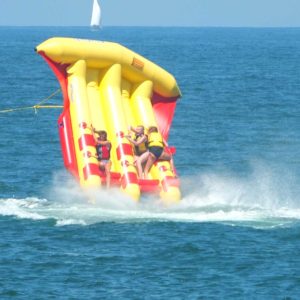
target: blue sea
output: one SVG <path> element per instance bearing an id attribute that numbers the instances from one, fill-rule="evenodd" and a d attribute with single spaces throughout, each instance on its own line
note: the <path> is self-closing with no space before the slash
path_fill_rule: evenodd
<path id="1" fill-rule="evenodd" d="M 300 299 L 300 28 L 166 28 L 144 27 L 105 27 L 98 31 L 92 31 L 87 27 L 0 27 L 0 110 L 30 107 L 44 100 L 59 88 L 56 78 L 44 60 L 33 51 L 36 46 L 50 37 L 59 36 L 83 38 L 117 42 L 157 63 L 175 76 L 183 95 L 178 103 L 168 143 L 177 147 L 175 163 L 181 182 L 183 198 L 179 205 L 164 207 L 156 197 L 143 197 L 137 205 L 116 190 L 97 192 L 95 204 L 88 204 L 86 194 L 64 168 L 56 124 L 61 109 L 21 109 L 0 114 L 0 299 L 290 299 Z M 62 104 L 61 94 L 57 94 L 45 104 Z"/>

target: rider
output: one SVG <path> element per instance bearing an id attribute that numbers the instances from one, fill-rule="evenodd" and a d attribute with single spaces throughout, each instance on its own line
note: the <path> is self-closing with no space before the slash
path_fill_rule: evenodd
<path id="1" fill-rule="evenodd" d="M 110 186 L 110 182 L 111 176 L 110 172 L 111 166 L 110 154 L 111 148 L 111 142 L 107 140 L 107 132 L 103 130 L 96 131 L 98 130 L 93 129 L 94 136 L 96 143 L 96 149 L 97 155 L 96 157 L 98 161 L 99 167 L 100 170 L 104 170 L 106 175 L 106 184 L 109 189 Z M 99 135 L 97 136 L 99 137 L 95 137 L 95 134 Z"/>
<path id="2" fill-rule="evenodd" d="M 148 138 L 146 134 L 145 136 L 144 130 L 144 126 L 140 125 L 135 128 L 134 128 L 130 125 L 129 130 L 135 133 L 135 135 L 133 139 L 130 135 L 125 136 L 129 141 L 131 143 L 134 145 L 134 153 L 135 157 L 134 157 L 137 170 L 139 178 L 142 178 L 143 174 L 143 171 L 142 166 L 148 157 L 149 154 L 147 146 L 148 142 Z"/>
<path id="3" fill-rule="evenodd" d="M 165 151 L 164 149 L 165 143 L 164 143 L 162 135 L 158 132 L 158 130 L 156 126 L 150 126 L 148 130 L 148 145 L 149 153 L 145 167 L 144 171 L 145 177 L 146 178 L 148 178 L 148 173 L 152 166 L 155 162 L 156 161 L 160 159 L 162 160 L 166 160 L 170 161 L 171 166 L 172 170 L 174 170 L 173 165 L 173 160 L 171 154 Z"/>

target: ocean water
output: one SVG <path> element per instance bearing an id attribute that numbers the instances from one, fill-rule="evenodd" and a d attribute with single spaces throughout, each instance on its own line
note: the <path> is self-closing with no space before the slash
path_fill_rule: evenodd
<path id="1" fill-rule="evenodd" d="M 300 299 L 300 130 L 299 126 L 300 106 L 300 29 L 218 28 L 138 28 L 112 27 L 93 32 L 89 28 L 29 27 L 0 27 L 0 110 L 36 105 L 59 88 L 58 82 L 42 58 L 34 52 L 34 47 L 48 38 L 55 36 L 65 36 L 118 42 L 162 66 L 175 76 L 184 96 L 178 103 L 168 142 L 177 148 L 175 164 L 182 183 L 183 200 L 177 206 L 165 207 L 154 197 L 146 197 L 137 205 L 116 190 L 98 192 L 94 206 L 86 202 L 87 196 L 64 169 L 59 144 L 56 121 L 60 113 L 59 109 L 35 111 L 31 109 L 0 113 L 0 299 Z M 61 94 L 54 97 L 49 103 L 61 105 Z"/>

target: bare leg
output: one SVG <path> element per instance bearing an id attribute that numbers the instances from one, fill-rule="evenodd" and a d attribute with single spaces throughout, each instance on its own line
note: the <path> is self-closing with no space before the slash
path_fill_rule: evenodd
<path id="1" fill-rule="evenodd" d="M 173 158 L 171 156 L 170 163 L 172 171 L 176 177 L 176 172 L 175 171 Z"/>
<path id="2" fill-rule="evenodd" d="M 137 169 L 139 178 L 143 178 L 143 171 L 142 164 L 148 159 L 149 153 L 148 151 L 144 153 L 137 159 L 136 164 Z"/>
<path id="3" fill-rule="evenodd" d="M 172 158 L 172 156 L 168 153 L 164 151 L 163 152 L 159 158 L 159 159 L 164 160 L 168 160 L 169 162 Z"/>
<path id="4" fill-rule="evenodd" d="M 149 171 L 156 160 L 156 157 L 151 153 L 150 152 L 145 166 L 144 172 L 145 178 L 146 180 L 148 177 L 148 175 Z"/>
<path id="5" fill-rule="evenodd" d="M 110 168 L 111 170 L 111 161 L 110 161 L 106 163 L 100 162 L 100 164 L 99 165 L 101 169 L 104 169 L 106 177 L 106 187 L 108 188 L 110 187 L 111 177 Z"/>
<path id="6" fill-rule="evenodd" d="M 110 172 L 111 166 L 111 162 L 110 161 L 105 165 L 106 181 L 106 185 L 108 189 L 110 186 L 111 176 Z"/>
<path id="7" fill-rule="evenodd" d="M 174 164 L 172 155 L 164 151 L 163 152 L 160 157 L 159 159 L 164 160 L 170 161 L 170 164 L 172 172 L 174 172 Z"/>

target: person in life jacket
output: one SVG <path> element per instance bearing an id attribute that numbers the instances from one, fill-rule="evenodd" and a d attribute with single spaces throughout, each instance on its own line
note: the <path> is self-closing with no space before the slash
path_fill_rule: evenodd
<path id="1" fill-rule="evenodd" d="M 110 172 L 111 166 L 110 154 L 111 148 L 111 142 L 107 140 L 107 135 L 106 131 L 102 130 L 96 131 L 98 130 L 92 129 L 96 145 L 96 150 L 97 156 L 93 156 L 98 160 L 99 165 L 99 169 L 104 170 L 106 175 L 106 184 L 109 189 L 110 186 L 110 182 L 111 176 Z M 98 136 L 95 135 L 97 134 Z"/>
<path id="2" fill-rule="evenodd" d="M 149 154 L 148 149 L 148 138 L 146 134 L 145 136 L 144 130 L 144 126 L 140 125 L 135 128 L 134 129 L 131 125 L 128 129 L 134 133 L 134 137 L 132 139 L 131 135 L 127 135 L 126 137 L 130 143 L 134 145 L 134 153 L 135 157 L 134 158 L 139 178 L 142 178 L 143 174 L 143 164 L 147 159 Z"/>
<path id="3" fill-rule="evenodd" d="M 166 160 L 170 161 L 172 172 L 174 171 L 172 155 L 166 151 L 164 150 L 165 144 L 162 135 L 159 133 L 157 127 L 153 126 L 150 126 L 148 130 L 148 144 L 149 154 L 146 163 L 144 171 L 144 174 L 146 179 L 148 178 L 148 174 L 153 164 L 158 160 Z"/>

